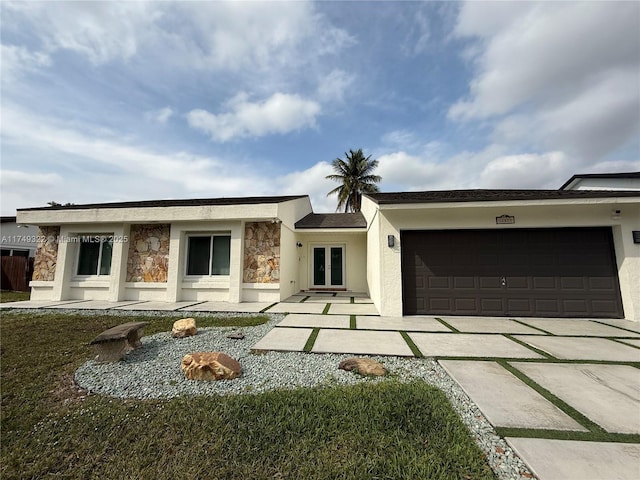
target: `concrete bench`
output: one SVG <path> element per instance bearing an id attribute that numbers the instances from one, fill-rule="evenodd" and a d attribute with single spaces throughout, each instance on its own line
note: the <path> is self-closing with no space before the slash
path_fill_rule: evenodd
<path id="1" fill-rule="evenodd" d="M 97 354 L 96 361 L 101 362 L 111 362 L 120 361 L 126 352 L 141 347 L 141 342 L 140 340 L 143 335 L 143 329 L 149 322 L 131 322 L 118 325 L 103 332 L 99 335 L 91 342 Z"/>

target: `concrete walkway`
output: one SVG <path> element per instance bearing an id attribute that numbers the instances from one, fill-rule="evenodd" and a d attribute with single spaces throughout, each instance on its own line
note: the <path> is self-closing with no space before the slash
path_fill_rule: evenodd
<path id="1" fill-rule="evenodd" d="M 277 304 L 261 303 L 230 304 L 223 302 L 111 302 L 85 301 L 39 302 L 31 301 L 0 304 L 0 308 L 84 309 L 101 310 L 205 312 L 285 313 L 284 319 L 252 347 L 256 351 L 300 351 L 365 355 L 422 356 L 435 358 L 478 406 L 500 435 L 504 437 L 540 480 L 569 479 L 612 479 L 635 480 L 640 478 L 640 444 L 636 443 L 640 430 L 640 323 L 618 320 L 446 317 L 380 317 L 367 295 L 342 292 L 337 294 L 299 294 Z"/>

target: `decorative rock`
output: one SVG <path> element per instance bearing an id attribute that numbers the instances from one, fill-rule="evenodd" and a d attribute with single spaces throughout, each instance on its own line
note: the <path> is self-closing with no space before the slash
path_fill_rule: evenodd
<path id="1" fill-rule="evenodd" d="M 242 375 L 242 368 L 238 361 L 227 355 L 221 352 L 198 352 L 185 355 L 181 363 L 181 368 L 186 378 L 190 380 L 214 380 L 233 379 Z"/>
<path id="2" fill-rule="evenodd" d="M 197 331 L 196 322 L 194 318 L 185 318 L 174 322 L 172 330 L 172 337 L 177 338 L 182 338 L 190 336 L 196 335 Z"/>
<path id="3" fill-rule="evenodd" d="M 228 339 L 239 340 L 241 340 L 245 338 L 245 336 L 243 333 L 239 332 L 235 333 L 233 333 L 227 336 Z"/>
<path id="4" fill-rule="evenodd" d="M 381 363 L 368 358 L 360 358 L 352 357 L 340 362 L 339 369 L 347 371 L 352 371 L 352 370 L 361 375 L 382 376 L 388 372 Z"/>

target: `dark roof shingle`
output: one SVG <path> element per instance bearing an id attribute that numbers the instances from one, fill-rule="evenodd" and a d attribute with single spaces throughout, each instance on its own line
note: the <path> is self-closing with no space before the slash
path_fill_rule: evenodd
<path id="1" fill-rule="evenodd" d="M 245 197 L 214 198 L 200 199 L 183 199 L 161 200 L 135 201 L 125 202 L 103 203 L 53 206 L 28 208 L 23 208 L 17 210 L 19 211 L 56 210 L 100 209 L 119 208 L 140 208 L 163 207 L 214 206 L 244 205 L 253 204 L 267 204 L 280 203 L 292 200 L 309 197 L 306 195 L 298 195 L 296 196 Z"/>
<path id="2" fill-rule="evenodd" d="M 319 213 L 311 213 L 295 223 L 295 229 L 332 229 L 351 228 L 366 228 L 367 224 L 365 219 L 361 212 L 355 213 L 327 213 L 323 214 Z"/>
<path id="3" fill-rule="evenodd" d="M 434 191 L 382 193 L 366 194 L 371 200 L 380 205 L 387 204 L 461 202 L 474 202 L 543 200 L 566 199 L 622 197 L 640 197 L 640 191 L 583 190 L 487 190 L 477 189 L 475 190 L 458 190 Z"/>

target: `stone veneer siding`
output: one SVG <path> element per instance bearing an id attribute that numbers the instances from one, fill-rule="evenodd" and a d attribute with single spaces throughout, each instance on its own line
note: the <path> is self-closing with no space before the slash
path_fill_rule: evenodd
<path id="1" fill-rule="evenodd" d="M 279 283 L 280 279 L 280 242 L 281 228 L 280 224 L 268 222 L 253 222 L 245 224 L 244 269 L 243 281 L 246 283 Z"/>
<path id="2" fill-rule="evenodd" d="M 155 282 L 160 283 L 167 282 L 170 236 L 170 224 L 148 224 L 146 225 L 132 225 L 130 232 L 130 241 L 127 264 L 127 282 Z"/>
<path id="3" fill-rule="evenodd" d="M 32 280 L 37 281 L 54 281 L 57 262 L 58 245 L 60 233 L 60 226 L 39 227 L 37 247 L 35 255 Z"/>

